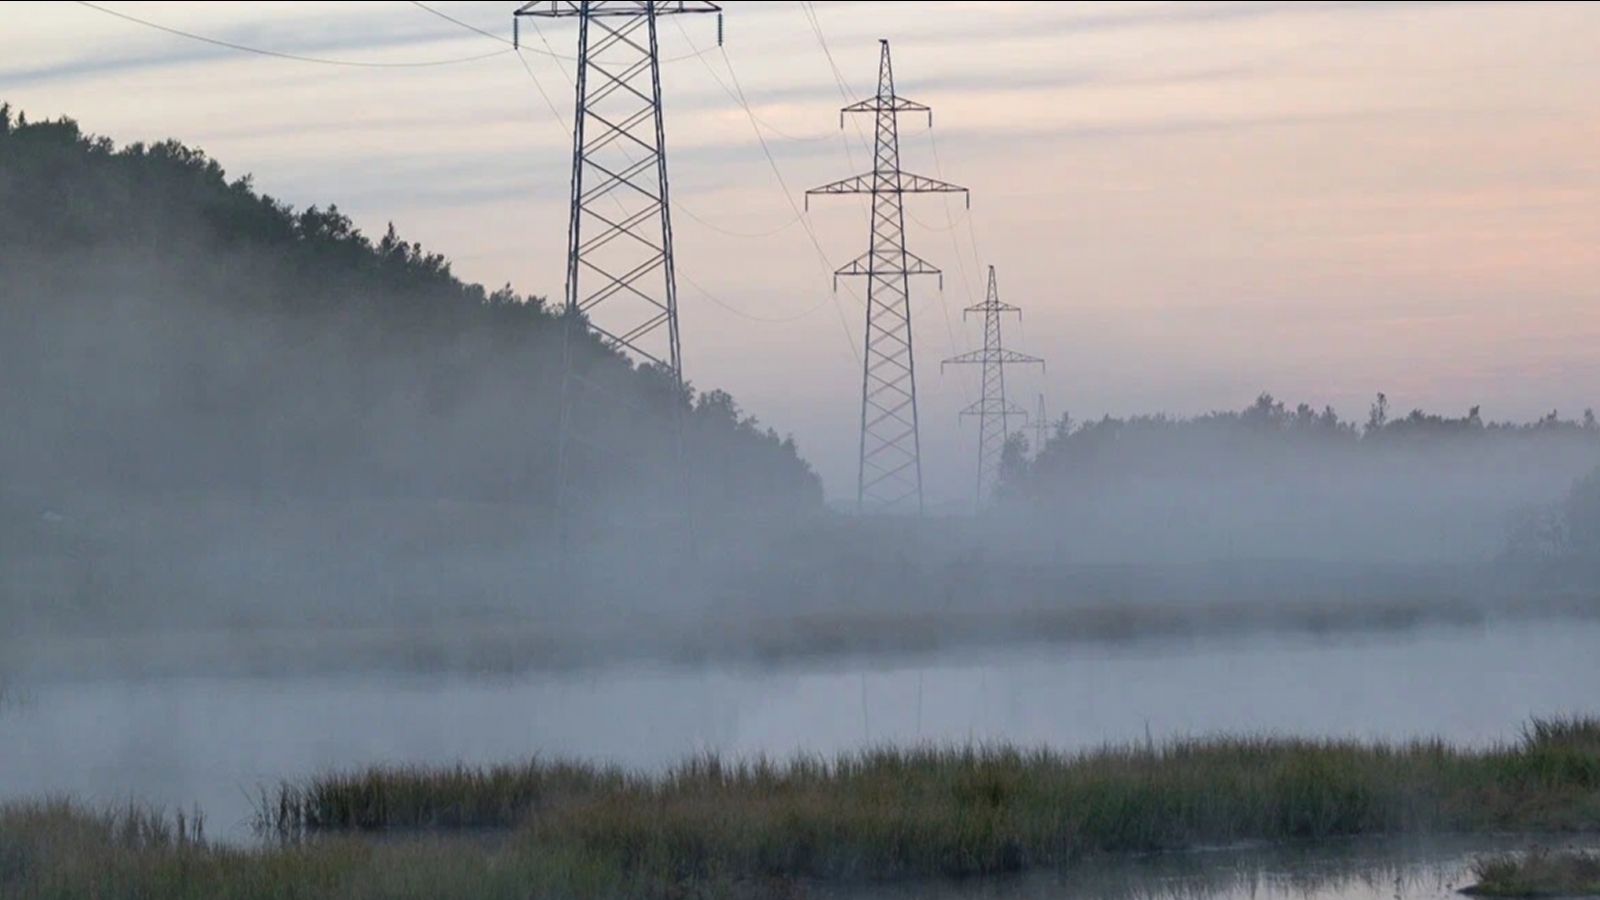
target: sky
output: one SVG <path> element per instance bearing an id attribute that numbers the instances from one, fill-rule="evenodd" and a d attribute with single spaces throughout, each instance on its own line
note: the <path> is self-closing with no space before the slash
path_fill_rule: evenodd
<path id="1" fill-rule="evenodd" d="M 868 133 L 839 123 L 838 108 L 875 90 L 879 38 L 891 40 L 899 93 L 935 108 L 934 129 L 910 116 L 902 125 L 903 168 L 970 187 L 972 206 L 940 195 L 907 198 L 909 248 L 946 272 L 912 286 L 926 492 L 934 507 L 971 502 L 978 426 L 957 413 L 978 398 L 979 372 L 938 362 L 982 345 L 981 319 L 963 317 L 995 266 L 1002 299 L 1024 310 L 1005 322 L 1008 348 L 1045 358 L 1047 366 L 1009 373 L 1012 402 L 1076 418 L 1242 408 L 1264 391 L 1361 419 L 1377 391 L 1394 407 L 1522 420 L 1599 405 L 1600 285 L 1600 6 L 1557 2 L 728 2 L 722 48 L 713 17 L 676 17 L 661 33 L 685 374 L 698 389 L 725 388 L 758 420 L 796 438 L 834 500 L 853 500 L 861 395 L 862 285 L 833 289 L 832 270 L 865 251 L 870 223 L 862 200 L 823 197 L 805 213 L 803 191 L 869 167 Z M 563 291 L 575 31 L 570 21 L 524 30 L 522 51 L 401 2 L 69 2 L 11 2 L 0 11 L 0 98 L 36 118 L 66 115 L 120 143 L 180 138 L 294 207 L 335 203 L 374 237 L 388 225 L 450 258 L 464 279 L 559 299 Z M 503 39 L 511 36 L 513 2 L 439 2 L 430 6 Z M 130 22 L 104 9 L 226 42 L 322 62 L 228 49 Z"/>

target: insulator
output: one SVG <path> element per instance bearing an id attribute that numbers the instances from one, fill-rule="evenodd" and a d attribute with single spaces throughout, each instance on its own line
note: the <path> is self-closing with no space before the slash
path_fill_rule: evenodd
<path id="1" fill-rule="evenodd" d="M 719 12 L 717 18 L 717 41 L 719 48 L 723 46 L 724 42 L 724 16 L 722 12 Z"/>

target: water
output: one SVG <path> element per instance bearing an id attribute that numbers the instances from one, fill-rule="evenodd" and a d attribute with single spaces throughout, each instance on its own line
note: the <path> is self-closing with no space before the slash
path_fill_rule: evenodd
<path id="1" fill-rule="evenodd" d="M 707 749 L 734 756 L 845 752 L 868 744 L 999 740 L 1064 749 L 1210 733 L 1281 733 L 1378 738 L 1440 737 L 1472 746 L 1513 739 L 1530 716 L 1599 712 L 1593 688 L 1600 682 L 1600 623 L 1547 622 L 1407 633 L 1386 638 L 1211 641 L 953 654 L 873 668 L 839 661 L 778 669 L 629 669 L 496 680 L 385 677 L 167 680 L 24 685 L 23 701 L 0 713 L 0 799 L 58 794 L 105 804 L 141 799 L 167 808 L 203 809 L 213 834 L 246 838 L 255 796 L 280 780 L 379 763 L 492 763 L 542 755 L 606 760 L 643 768 L 661 767 Z"/>
<path id="2" fill-rule="evenodd" d="M 1122 900 L 1460 900 L 1459 890 L 1473 884 L 1472 863 L 1482 855 L 1528 850 L 1530 840 L 1506 838 L 1434 838 L 1430 839 L 1331 841 L 1296 847 L 1230 849 L 1089 862 L 1064 873 L 1043 873 L 966 883 L 882 887 L 837 893 L 839 900 Z M 1600 836 L 1541 839 L 1544 847 L 1592 849 L 1600 845 Z"/>

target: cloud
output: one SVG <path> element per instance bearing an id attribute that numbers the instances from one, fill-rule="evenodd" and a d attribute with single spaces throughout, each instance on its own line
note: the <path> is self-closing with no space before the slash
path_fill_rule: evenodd
<path id="1" fill-rule="evenodd" d="M 1267 20 L 1341 14 L 1374 14 L 1408 10 L 1471 8 L 1476 9 L 1509 4 L 1538 5 L 1540 0 L 1525 4 L 1512 0 L 1312 0 L 1288 0 L 1284 2 L 1240 2 L 1228 3 L 1176 2 L 1159 5 L 1121 8 L 1121 4 L 1102 4 L 1104 11 L 1084 12 L 1072 11 L 1077 4 L 1016 3 L 1012 4 L 969 4 L 971 16 L 939 17 L 959 24 L 945 25 L 930 17 L 910 33 L 917 42 L 942 40 L 987 41 L 1019 38 L 1044 39 L 1074 34 L 1238 25 Z M 868 32 L 847 25 L 841 29 L 835 18 L 831 39 L 856 40 Z M 995 15 L 995 7 L 1010 5 L 1023 15 Z"/>
<path id="2" fill-rule="evenodd" d="M 494 49 L 458 29 L 373 27 L 371 18 L 358 19 L 341 16 L 318 16 L 309 18 L 255 22 L 204 32 L 161 22 L 156 24 L 214 40 L 271 53 L 327 59 L 326 65 L 348 63 L 357 68 L 366 68 L 365 63 L 407 62 L 371 56 L 375 53 L 406 49 L 479 46 L 487 53 Z M 227 47 L 112 19 L 125 30 L 150 37 L 148 50 L 107 56 L 86 56 L 0 69 L 0 82 L 15 84 L 67 82 L 216 63 L 230 59 L 245 61 L 253 57 L 287 65 L 319 65 Z M 417 63 L 450 57 L 443 52 L 435 56 L 415 58 Z"/>

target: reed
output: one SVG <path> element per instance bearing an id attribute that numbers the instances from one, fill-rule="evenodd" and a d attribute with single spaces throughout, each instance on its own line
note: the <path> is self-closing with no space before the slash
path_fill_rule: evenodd
<path id="1" fill-rule="evenodd" d="M 1561 898 L 1600 897 L 1600 853 L 1579 851 L 1556 851 L 1540 848 L 1530 853 L 1517 855 L 1506 854 L 1481 859 L 1473 867 L 1477 883 L 1461 892 L 1470 896 L 1509 898 Z"/>
<path id="2" fill-rule="evenodd" d="M 726 872 L 833 879 L 989 874 L 1070 863 L 1086 855 L 1167 850 L 1245 840 L 1271 841 L 1434 832 L 1561 831 L 1600 827 L 1600 718 L 1532 721 L 1519 741 L 1485 750 L 1461 750 L 1435 740 L 1396 744 L 1268 738 L 1223 738 L 1111 747 L 1073 755 L 1000 746 L 877 750 L 833 759 L 731 761 L 702 755 L 656 777 L 572 763 L 529 763 L 480 769 L 423 770 L 378 768 L 285 785 L 262 807 L 263 830 L 285 837 L 333 833 L 504 831 L 533 846 L 558 846 L 629 869 L 668 868 L 684 879 Z"/>
<path id="3" fill-rule="evenodd" d="M 1271 738 L 1196 739 L 1065 754 L 1000 746 L 876 750 L 834 758 L 732 761 L 701 755 L 659 776 L 555 760 L 486 768 L 381 768 L 286 784 L 262 797 L 258 826 L 269 839 L 254 848 L 221 847 L 206 841 L 202 821 L 128 808 L 96 812 L 61 800 L 0 808 L 0 896 L 22 900 L 174 898 L 186 900 L 499 898 L 733 900 L 806 895 L 810 886 L 998 874 L 1038 868 L 1067 868 L 1095 856 L 1248 841 L 1443 833 L 1600 831 L 1600 719 L 1534 720 L 1518 740 L 1488 749 L 1460 749 L 1433 740 L 1394 744 Z M 1541 888 L 1558 868 L 1521 859 L 1488 864 L 1480 873 L 1484 893 Z"/>

